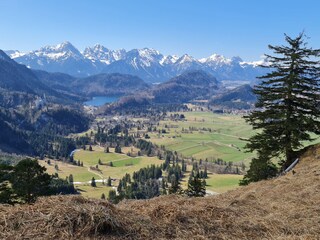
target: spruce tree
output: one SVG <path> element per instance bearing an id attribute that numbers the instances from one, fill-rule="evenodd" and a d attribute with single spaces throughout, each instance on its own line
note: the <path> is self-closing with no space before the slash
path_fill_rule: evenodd
<path id="1" fill-rule="evenodd" d="M 112 180 L 110 176 L 107 181 L 107 186 L 112 186 Z"/>
<path id="2" fill-rule="evenodd" d="M 113 203 L 117 203 L 118 201 L 116 191 L 112 189 L 111 191 L 110 189 L 108 196 L 108 200 Z"/>
<path id="3" fill-rule="evenodd" d="M 20 198 L 22 202 L 31 203 L 35 201 L 38 196 L 43 196 L 48 194 L 49 187 L 52 177 L 46 173 L 46 168 L 40 165 L 37 160 L 27 159 L 22 160 L 15 166 L 10 180 L 14 193 Z"/>
<path id="4" fill-rule="evenodd" d="M 198 174 L 194 176 L 195 177 L 190 176 L 188 183 L 187 195 L 190 197 L 204 197 L 206 193 L 206 183 L 204 179 L 201 179 L 199 174 Z"/>
<path id="5" fill-rule="evenodd" d="M 73 184 L 74 180 L 73 179 L 73 175 L 71 173 L 68 178 L 68 182 L 71 184 Z"/>
<path id="6" fill-rule="evenodd" d="M 171 185 L 169 189 L 169 194 L 173 194 L 182 192 L 181 191 L 181 188 L 179 180 L 177 179 L 175 175 L 172 175 L 170 183 L 171 183 Z"/>
<path id="7" fill-rule="evenodd" d="M 92 177 L 91 184 L 92 187 L 96 187 L 96 184 L 95 179 L 96 178 Z"/>
<path id="8" fill-rule="evenodd" d="M 251 124 L 253 128 L 258 130 L 256 134 L 250 138 L 246 146 L 248 150 L 257 152 L 257 157 L 252 160 L 250 169 L 241 184 L 246 184 L 252 181 L 256 181 L 274 176 L 276 172 L 275 166 L 271 161 L 272 158 L 277 158 L 282 169 L 286 168 L 295 160 L 297 151 L 303 147 L 302 142 L 312 140 L 310 133 L 319 133 L 320 125 L 319 119 L 320 115 L 319 104 L 320 100 L 318 79 L 320 78 L 320 71 L 318 58 L 320 50 L 315 50 L 307 47 L 304 33 L 300 33 L 298 37 L 294 38 L 285 35 L 286 46 L 268 46 L 274 52 L 275 56 L 266 55 L 269 65 L 270 72 L 259 78 L 263 81 L 254 88 L 254 92 L 257 96 L 256 110 L 245 117 L 247 122 Z"/>

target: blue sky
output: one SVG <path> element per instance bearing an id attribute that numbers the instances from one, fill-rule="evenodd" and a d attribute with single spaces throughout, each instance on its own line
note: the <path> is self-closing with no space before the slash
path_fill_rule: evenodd
<path id="1" fill-rule="evenodd" d="M 21 0 L 0 0 L 0 26 L 1 32 L 0 49 L 16 49 L 24 51 L 33 50 L 45 45 L 56 44 L 68 40 L 82 51 L 85 47 L 99 43 L 111 49 L 123 48 L 127 49 L 149 47 L 154 48 L 165 54 L 175 54 L 180 55 L 187 53 L 197 58 L 207 57 L 213 53 L 218 53 L 228 57 L 239 56 L 248 61 L 257 60 L 264 53 L 268 52 L 267 44 L 283 44 L 284 33 L 294 36 L 303 30 L 308 34 L 310 45 L 315 48 L 320 48 L 320 0 L 305 0 L 301 1 L 293 0 L 159 0 Z"/>

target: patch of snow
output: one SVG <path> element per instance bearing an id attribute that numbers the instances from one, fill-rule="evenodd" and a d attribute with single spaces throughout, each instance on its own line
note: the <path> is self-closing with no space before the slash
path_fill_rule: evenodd
<path id="1" fill-rule="evenodd" d="M 20 51 L 16 51 L 14 52 L 9 55 L 10 57 L 10 58 L 14 59 L 15 58 L 21 57 L 27 54 L 28 53 L 18 52 Z"/>
<path id="2" fill-rule="evenodd" d="M 219 65 L 224 64 L 229 64 L 233 61 L 232 60 L 227 58 L 222 55 L 217 54 L 213 54 L 207 58 L 203 58 L 198 61 L 201 63 L 208 63 L 221 64 Z"/>
<path id="3" fill-rule="evenodd" d="M 245 67 L 249 65 L 250 66 L 256 67 L 263 66 L 268 66 L 270 65 L 270 61 L 269 63 L 267 59 L 264 55 L 262 56 L 260 56 L 260 60 L 256 61 L 246 62 L 244 61 L 240 62 L 240 65 L 243 67 Z"/>

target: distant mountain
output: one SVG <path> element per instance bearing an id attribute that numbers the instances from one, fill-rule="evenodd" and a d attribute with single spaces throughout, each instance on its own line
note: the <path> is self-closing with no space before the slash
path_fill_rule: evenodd
<path id="1" fill-rule="evenodd" d="M 161 60 L 165 57 L 157 51 L 152 49 L 145 48 L 143 49 L 134 49 L 126 53 L 123 58 L 113 62 L 110 64 L 105 66 L 102 70 L 102 72 L 109 73 L 119 73 L 135 75 L 147 81 L 152 82 L 162 81 L 173 76 L 168 69 L 163 65 L 161 64 Z"/>
<path id="2" fill-rule="evenodd" d="M 13 50 L 7 51 L 7 54 L 18 62 L 24 64 L 30 68 L 52 72 L 60 72 L 69 74 L 78 77 L 85 77 L 102 73 L 118 73 L 135 75 L 143 79 L 148 82 L 163 82 L 186 71 L 203 70 L 213 75 L 219 80 L 239 80 L 254 81 L 256 77 L 265 74 L 266 70 L 258 66 L 263 63 L 263 61 L 255 62 L 244 62 L 241 58 L 237 57 L 229 59 L 217 54 L 214 54 L 207 58 L 200 59 L 196 59 L 187 54 L 179 57 L 174 55 L 169 55 L 165 56 L 158 51 L 150 48 L 136 49 L 128 51 L 123 49 L 117 50 L 111 50 L 103 46 L 98 44 L 92 47 L 87 47 L 82 53 L 69 42 L 65 42 L 54 46 L 47 46 L 31 52 L 25 53 Z"/>
<path id="3" fill-rule="evenodd" d="M 197 100 L 210 99 L 219 92 L 221 91 L 221 85 L 216 78 L 209 74 L 201 70 L 191 71 L 186 72 L 163 83 L 155 85 L 150 90 L 137 92 L 133 95 L 126 96 L 122 98 L 116 103 L 102 109 L 107 111 L 114 108 L 118 109 L 147 106 L 151 104 L 179 104 L 186 103 L 192 100 Z"/>
<path id="4" fill-rule="evenodd" d="M 29 93 L 37 93 L 42 94 L 46 93 L 51 90 L 39 81 L 32 71 L 23 65 L 18 64 L 7 56 L 1 49 L 0 51 L 0 88 L 5 89 L 11 91 L 21 91 Z"/>
<path id="5" fill-rule="evenodd" d="M 196 99 L 207 99 L 216 93 L 220 86 L 216 78 L 209 74 L 203 71 L 199 70 L 200 71 L 192 71 L 186 72 L 178 76 L 173 78 L 166 82 L 158 85 L 152 90 L 153 101 L 157 103 L 184 103 Z"/>
<path id="6" fill-rule="evenodd" d="M 218 105 L 224 107 L 241 109 L 245 108 L 249 108 L 255 103 L 257 99 L 255 93 L 254 95 L 253 90 L 250 85 L 246 84 L 238 87 L 234 89 L 229 90 L 216 96 L 215 96 L 211 99 L 210 103 L 214 105 Z"/>
<path id="7" fill-rule="evenodd" d="M 68 98 L 73 99 L 78 97 L 77 94 L 84 96 L 111 95 L 123 95 L 137 91 L 143 91 L 150 87 L 150 86 L 141 79 L 139 77 L 126 74 L 121 74 L 117 73 L 109 74 L 104 73 L 90 76 L 90 77 L 79 78 L 63 73 L 51 73 L 40 70 L 32 70 L 23 65 L 17 63 L 0 50 L 0 88 L 8 90 L 12 92 L 20 92 L 24 94 L 28 93 L 30 94 L 52 96 L 58 98 Z M 1 101 L 2 96 L 0 96 Z"/>
<path id="8" fill-rule="evenodd" d="M 17 51 L 13 53 L 9 50 L 10 57 L 19 63 L 26 65 L 29 68 L 47 71 L 50 72 L 60 72 L 70 74 L 76 76 L 87 76 L 95 73 L 101 69 L 100 62 L 95 63 L 95 62 L 87 58 L 74 47 L 70 42 L 64 42 L 55 46 L 49 46 L 43 47 L 38 50 L 33 51 L 28 53 L 21 53 Z"/>
<path id="9" fill-rule="evenodd" d="M 15 106 L 21 104 L 25 104 L 31 101 L 40 96 L 42 97 L 45 95 L 47 99 L 50 99 L 50 101 L 58 103 L 71 103 L 75 101 L 77 97 L 71 96 L 68 92 L 64 93 L 57 90 L 51 86 L 47 85 L 45 80 L 39 79 L 39 76 L 30 69 L 23 65 L 17 63 L 0 50 L 0 106 L 9 107 Z"/>
<path id="10" fill-rule="evenodd" d="M 89 59 L 94 62 L 101 62 L 106 64 L 110 64 L 113 62 L 120 60 L 124 58 L 126 54 L 126 52 L 124 49 L 116 50 L 111 50 L 99 44 L 97 44 L 93 47 L 88 47 L 84 50 L 83 54 L 85 58 Z"/>
<path id="11" fill-rule="evenodd" d="M 113 74 L 100 74 L 92 76 L 85 78 L 80 78 L 75 80 L 71 84 L 72 91 L 88 96 L 123 95 L 130 93 L 134 93 L 136 91 L 141 91 L 145 90 L 150 87 L 143 80 L 138 77 L 130 75 L 124 74 L 115 73 Z"/>
<path id="12" fill-rule="evenodd" d="M 56 72 L 50 73 L 45 71 L 39 70 L 33 70 L 33 72 L 42 82 L 48 86 L 57 90 L 66 91 L 70 91 L 70 87 L 71 83 L 77 79 L 77 78 L 67 74 L 63 73 Z"/>

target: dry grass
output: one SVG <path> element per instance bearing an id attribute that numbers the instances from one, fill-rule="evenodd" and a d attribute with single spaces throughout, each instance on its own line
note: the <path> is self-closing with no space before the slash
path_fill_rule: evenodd
<path id="1" fill-rule="evenodd" d="M 103 201 L 85 199 L 81 197 L 56 197 L 42 198 L 34 205 L 12 206 L 0 206 L 0 239 L 7 239 L 145 239 L 266 239 L 320 239 L 320 159 L 320 146 L 309 148 L 295 169 L 295 174 L 290 173 L 279 178 L 261 182 L 216 196 L 194 199 L 190 199 L 179 196 L 165 196 L 145 201 L 125 201 L 115 206 Z"/>

